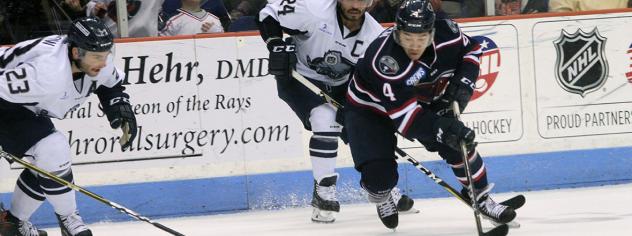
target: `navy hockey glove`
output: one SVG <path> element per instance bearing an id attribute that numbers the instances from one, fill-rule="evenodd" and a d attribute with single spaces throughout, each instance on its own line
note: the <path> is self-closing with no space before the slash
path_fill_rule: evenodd
<path id="1" fill-rule="evenodd" d="M 439 117 L 438 118 L 435 123 L 434 128 L 436 136 L 436 140 L 440 143 L 442 143 L 457 151 L 461 152 L 460 142 L 464 142 L 468 153 L 472 151 L 476 147 L 477 143 L 474 141 L 475 137 L 475 132 L 469 128 L 465 126 L 462 122 L 453 118 Z"/>
<path id="2" fill-rule="evenodd" d="M 435 109 L 438 115 L 444 116 L 453 117 L 453 113 L 451 108 L 451 104 L 455 101 L 459 104 L 460 111 L 463 112 L 467 105 L 473 93 L 475 86 L 475 82 L 465 77 L 458 76 L 452 79 L 445 92 L 436 106 L 442 109 Z"/>
<path id="3" fill-rule="evenodd" d="M 292 38 L 288 38 L 284 41 L 280 38 L 270 38 L 267 43 L 267 47 L 269 51 L 269 55 L 268 72 L 273 75 L 284 79 L 291 77 L 291 72 L 294 68 L 297 61 L 296 54 L 296 46 L 295 46 Z"/>
<path id="4" fill-rule="evenodd" d="M 116 129 L 121 128 L 123 134 L 120 139 L 120 143 L 123 151 L 130 146 L 137 134 L 137 124 L 134 112 L 133 113 L 131 105 L 129 102 L 129 96 L 123 92 L 120 96 L 109 98 L 106 102 L 105 100 L 106 104 L 102 104 L 104 112 L 109 120 L 111 128 Z"/>

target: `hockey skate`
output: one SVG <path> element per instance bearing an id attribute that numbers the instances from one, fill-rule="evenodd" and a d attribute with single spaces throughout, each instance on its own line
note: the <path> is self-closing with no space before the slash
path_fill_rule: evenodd
<path id="1" fill-rule="evenodd" d="M 489 193 L 493 187 L 493 184 L 490 184 L 484 189 L 479 192 L 477 196 L 477 201 L 480 212 L 483 217 L 489 220 L 493 223 L 502 224 L 507 224 L 515 219 L 516 215 L 514 209 L 508 206 L 500 204 L 494 201 L 489 195 Z M 462 193 L 466 200 L 470 200 L 468 189 L 462 189 Z"/>
<path id="2" fill-rule="evenodd" d="M 338 174 L 334 174 L 332 175 L 323 177 L 320 181 L 314 180 L 313 197 L 311 203 L 313 207 L 312 220 L 313 222 L 322 223 L 331 223 L 335 221 L 335 213 L 340 211 L 340 205 L 337 199 L 336 194 L 336 185 Z"/>
<path id="3" fill-rule="evenodd" d="M 37 229 L 31 222 L 27 221 L 21 221 L 13 215 L 8 211 L 3 208 L 2 204 L 0 204 L 0 235 L 5 236 L 47 236 L 47 232 Z"/>
<path id="4" fill-rule="evenodd" d="M 56 214 L 62 234 L 62 236 L 92 236 L 92 232 L 87 227 L 79 215 L 77 211 L 67 216 L 61 216 Z"/>
<path id="5" fill-rule="evenodd" d="M 406 214 L 413 214 L 421 212 L 417 209 L 413 208 L 414 202 L 414 200 L 404 194 L 401 194 L 400 189 L 396 187 L 394 187 L 391 192 L 391 194 L 394 200 L 397 204 L 397 208 L 399 212 L 399 213 Z"/>
<path id="6" fill-rule="evenodd" d="M 516 216 L 515 210 L 523 206 L 525 202 L 525 199 L 523 195 L 518 195 L 502 202 L 497 203 L 489 197 L 489 193 L 494 186 L 493 182 L 480 192 L 478 196 L 478 200 L 479 208 L 483 217 L 491 222 L 495 226 L 505 224 L 511 228 L 519 228 L 520 224 L 514 220 Z M 466 201 L 471 202 L 469 192 L 467 188 L 462 188 L 461 193 Z M 490 214 L 495 211 L 497 214 Z"/>
<path id="7" fill-rule="evenodd" d="M 398 209 L 397 205 L 394 200 L 392 194 L 389 194 L 388 198 L 384 201 L 379 203 L 376 203 L 377 211 L 379 217 L 382 222 L 387 228 L 391 229 L 395 229 L 398 225 Z"/>

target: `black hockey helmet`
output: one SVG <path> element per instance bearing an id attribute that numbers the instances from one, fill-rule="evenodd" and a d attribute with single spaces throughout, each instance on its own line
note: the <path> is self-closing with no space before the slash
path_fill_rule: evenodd
<path id="1" fill-rule="evenodd" d="M 67 34 L 67 39 L 71 44 L 71 45 L 88 51 L 101 52 L 110 51 L 114 44 L 113 41 L 113 36 L 109 29 L 98 19 L 93 17 L 83 17 L 85 18 L 80 18 L 74 21 L 70 27 Z"/>
<path id="2" fill-rule="evenodd" d="M 434 28 L 435 17 L 435 13 L 432 6 L 428 0 L 405 0 L 401 5 L 396 14 L 395 25 L 395 30 L 400 30 L 408 32 L 415 33 L 431 32 Z"/>

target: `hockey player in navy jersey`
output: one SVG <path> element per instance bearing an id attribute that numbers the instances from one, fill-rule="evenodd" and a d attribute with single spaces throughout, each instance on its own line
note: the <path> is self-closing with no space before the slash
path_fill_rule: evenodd
<path id="1" fill-rule="evenodd" d="M 344 115 L 349 142 L 356 169 L 361 173 L 361 185 L 369 194 L 369 200 L 376 204 L 379 217 L 387 228 L 396 228 L 398 224 L 398 211 L 391 195 L 391 190 L 398 182 L 397 164 L 393 158 L 395 146 L 397 142 L 395 132 L 409 139 L 418 141 L 424 145 L 428 151 L 437 152 L 451 167 L 457 178 L 463 186 L 462 194 L 469 197 L 468 183 L 463 165 L 460 142 L 466 144 L 475 189 L 478 193 L 477 202 L 483 215 L 497 222 L 506 223 L 513 220 L 516 215 L 512 208 L 497 203 L 488 195 L 493 185 L 488 183 L 485 166 L 481 157 L 475 148 L 474 132 L 453 116 L 450 106 L 454 100 L 459 103 L 460 110 L 464 110 L 473 92 L 475 81 L 479 73 L 479 58 L 481 54 L 481 47 L 468 36 L 462 33 L 456 23 L 449 19 L 437 18 L 428 0 L 405 0 L 398 10 L 394 27 L 386 31 L 371 44 L 366 51 L 364 58 L 359 59 L 347 95 L 347 104 Z"/>
<path id="2" fill-rule="evenodd" d="M 278 0 L 269 2 L 257 17 L 261 35 L 269 48 L 269 73 L 276 77 L 278 96 L 288 104 L 302 122 L 305 128 L 313 132 L 309 145 L 314 181 L 313 195 L 311 204 L 314 208 L 312 218 L 313 222 L 334 222 L 333 212 L 338 212 L 340 207 L 336 195 L 336 186 L 338 175 L 335 171 L 338 144 L 338 140 L 342 127 L 336 120 L 336 111 L 333 106 L 327 103 L 320 97 L 292 78 L 291 72 L 296 64 L 296 71 L 341 101 L 346 93 L 350 73 L 353 69 L 358 58 L 362 56 L 368 45 L 383 31 L 383 27 L 366 12 L 373 0 Z M 394 192 L 402 210 L 410 210 L 414 201 L 401 193 L 395 187 Z M 284 32 L 292 36 L 284 41 L 283 36 Z"/>
<path id="3" fill-rule="evenodd" d="M 121 71 L 114 67 L 111 51 L 113 44 L 113 36 L 104 24 L 95 18 L 81 18 L 72 23 L 67 35 L 56 35 L 25 41 L 8 48 L 0 48 L 0 145 L 3 150 L 17 157 L 28 159 L 32 164 L 69 182 L 73 182 L 70 148 L 67 138 L 61 131 L 56 130 L 50 118 L 63 119 L 66 113 L 78 107 L 93 93 L 97 94 L 111 127 L 115 129 L 121 128 L 124 133 L 120 141 L 123 149 L 129 147 L 137 132 L 136 120 L 122 83 L 123 75 Z M 20 175 L 13 193 L 10 210 L 2 210 L 0 217 L 0 236 L 36 236 L 47 235 L 45 231 L 38 230 L 28 220 L 46 198 L 53 207 L 64 236 L 88 236 L 93 235 L 78 214 L 75 197 L 75 191 L 35 172 L 25 169 Z"/>

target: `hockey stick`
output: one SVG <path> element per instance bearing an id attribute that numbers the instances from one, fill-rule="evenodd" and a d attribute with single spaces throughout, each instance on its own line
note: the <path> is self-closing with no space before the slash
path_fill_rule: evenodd
<path id="1" fill-rule="evenodd" d="M 424 166 L 422 164 L 399 147 L 395 146 L 395 152 L 402 158 L 404 158 L 408 161 L 420 171 L 435 182 L 446 190 L 455 197 L 466 205 L 476 210 L 475 206 L 464 198 L 461 193 L 454 189 L 453 187 L 436 175 L 430 170 Z M 330 103 L 338 110 L 344 107 L 332 97 L 328 94 L 323 91 L 296 71 L 297 70 L 292 70 L 292 76 L 298 81 L 305 86 L 314 93 L 319 95 L 323 97 L 326 101 Z M 503 224 L 482 235 L 496 236 L 494 235 L 506 235 L 508 231 L 508 226 L 505 224 Z"/>
<path id="2" fill-rule="evenodd" d="M 114 202 L 108 200 L 94 193 L 72 183 L 71 183 L 32 164 L 14 156 L 4 151 L 0 147 L 0 157 L 17 162 L 24 166 L 26 168 L 34 171 L 40 174 L 49 178 L 58 183 L 68 187 L 74 190 L 82 193 L 92 198 L 108 205 L 117 210 L 130 216 L 135 219 L 149 223 L 173 235 L 178 236 L 184 236 L 184 234 L 178 232 L 157 222 L 151 220 L 137 213 Z"/>
<path id="3" fill-rule="evenodd" d="M 472 176 L 470 165 L 468 158 L 466 145 L 462 140 L 460 143 L 461 152 L 462 156 L 467 179 L 468 181 L 470 192 L 471 206 L 474 212 L 475 222 L 476 222 L 477 230 L 479 236 L 490 235 L 507 235 L 508 231 L 508 226 L 505 224 L 499 226 L 487 232 L 483 232 L 480 217 L 480 210 L 477 201 L 477 195 L 473 181 Z M 455 118 L 459 121 L 461 121 L 460 114 L 460 108 L 457 101 L 453 101 L 452 106 L 453 111 Z"/>

